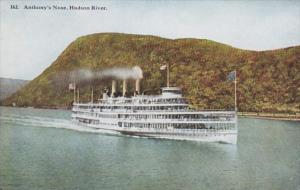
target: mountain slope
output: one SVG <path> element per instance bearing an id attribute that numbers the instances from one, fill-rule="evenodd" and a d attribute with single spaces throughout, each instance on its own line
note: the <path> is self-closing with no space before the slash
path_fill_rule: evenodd
<path id="1" fill-rule="evenodd" d="M 27 80 L 13 79 L 5 78 L 1 78 L 0 76 L 0 100 L 2 100 L 6 98 L 14 93 L 18 90 L 20 89 L 28 83 L 30 82 Z"/>
<path id="2" fill-rule="evenodd" d="M 3 105 L 11 105 L 14 101 L 20 106 L 51 107 L 67 107 L 72 103 L 73 93 L 67 89 L 67 84 L 59 81 L 68 81 L 64 76 L 57 74 L 68 72 L 80 68 L 87 68 L 97 70 L 119 66 L 131 67 L 137 65 L 143 69 L 144 75 L 142 82 L 142 89 L 150 93 L 158 93 L 160 87 L 167 83 L 165 73 L 159 70 L 160 66 L 167 63 L 171 64 L 171 85 L 182 87 L 184 94 L 193 105 L 199 108 L 229 109 L 234 107 L 234 84 L 226 80 L 227 74 L 236 68 L 238 77 L 238 106 L 240 111 L 287 111 L 294 112 L 299 111 L 300 93 L 300 46 L 283 49 L 261 52 L 241 50 L 209 40 L 189 39 L 179 39 L 173 40 L 150 36 L 108 33 L 101 33 L 81 37 L 72 42 L 47 69 L 24 88 L 4 101 Z M 110 87 L 110 80 L 103 80 L 95 84 L 95 98 L 100 95 L 105 86 Z M 85 101 L 89 99 L 90 88 L 89 83 L 81 86 L 81 100 Z M 133 81 L 129 87 L 133 89 Z"/>

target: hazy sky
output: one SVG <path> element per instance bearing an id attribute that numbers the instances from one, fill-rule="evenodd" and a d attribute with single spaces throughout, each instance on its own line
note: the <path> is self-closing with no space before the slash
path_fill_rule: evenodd
<path id="1" fill-rule="evenodd" d="M 93 33 L 110 32 L 115 32 L 156 35 L 168 38 L 190 38 L 209 39 L 230 45 L 238 48 L 254 50 L 264 50 L 281 48 L 300 44 L 300 1 L 237 1 L 167 1 L 152 0 L 144 1 L 83 1 L 16 1 L 0 0 L 1 28 L 0 65 L 0 77 L 4 77 L 24 79 L 33 79 L 51 64 L 70 43 L 80 36 Z M 85 11 L 23 10 L 24 5 L 49 6 L 57 5 L 70 7 L 69 5 L 80 6 L 107 6 L 107 11 Z M 18 5 L 19 9 L 15 10 L 10 9 L 11 5 Z"/>

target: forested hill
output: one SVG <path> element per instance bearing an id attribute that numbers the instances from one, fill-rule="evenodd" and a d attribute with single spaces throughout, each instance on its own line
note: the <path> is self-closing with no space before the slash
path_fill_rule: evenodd
<path id="1" fill-rule="evenodd" d="M 164 71 L 160 71 L 159 67 L 167 63 L 171 64 L 171 72 L 170 77 L 172 86 L 178 86 L 182 88 L 185 96 L 193 106 L 202 109 L 229 109 L 234 107 L 234 83 L 226 80 L 229 72 L 236 69 L 238 81 L 237 89 L 238 99 L 238 107 L 240 111 L 282 111 L 299 112 L 300 106 L 300 46 L 268 51 L 252 51 L 242 50 L 212 41 L 200 39 L 177 39 L 173 40 L 152 36 L 106 33 L 101 33 L 81 37 L 72 42 L 44 72 L 19 91 L 2 102 L 5 105 L 10 105 L 14 102 L 19 106 L 50 107 L 69 107 L 73 99 L 73 92 L 69 91 L 66 83 L 60 83 L 63 78 L 58 78 L 58 73 L 67 72 L 80 68 L 87 68 L 98 70 L 119 66 L 131 67 L 137 65 L 141 67 L 144 73 L 141 87 L 148 93 L 159 93 L 159 88 L 166 84 L 166 76 Z M 105 86 L 110 87 L 110 80 L 103 80 L 95 84 L 95 99 L 99 97 Z M 81 87 L 81 101 L 87 101 L 90 97 L 90 87 L 88 83 Z M 130 82 L 130 88 L 133 89 L 133 82 Z"/>

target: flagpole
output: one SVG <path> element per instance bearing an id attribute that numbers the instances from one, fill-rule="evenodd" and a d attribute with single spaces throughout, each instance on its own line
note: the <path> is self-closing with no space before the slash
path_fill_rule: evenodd
<path id="1" fill-rule="evenodd" d="M 237 82 L 236 73 L 236 69 L 234 73 L 235 73 L 235 82 L 234 80 L 235 86 L 235 110 L 237 113 Z"/>
<path id="2" fill-rule="evenodd" d="M 77 90 L 77 103 L 79 103 L 79 87 Z"/>
<path id="3" fill-rule="evenodd" d="M 93 88 L 92 86 L 91 99 L 91 103 L 93 103 Z"/>
<path id="4" fill-rule="evenodd" d="M 76 103 L 76 85 L 74 81 L 73 85 L 74 83 L 73 96 L 73 104 Z"/>
<path id="5" fill-rule="evenodd" d="M 170 66 L 168 61 L 167 68 L 167 87 L 171 86 L 170 85 L 170 75 L 169 73 L 170 69 L 169 68 Z"/>
<path id="6" fill-rule="evenodd" d="M 235 71 L 235 129 L 238 130 L 238 122 L 237 124 L 238 120 L 238 116 L 237 118 L 238 111 L 237 104 L 237 84 L 236 69 Z"/>

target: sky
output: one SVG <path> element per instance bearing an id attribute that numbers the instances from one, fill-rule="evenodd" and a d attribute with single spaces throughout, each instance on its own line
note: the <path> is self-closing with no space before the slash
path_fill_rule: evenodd
<path id="1" fill-rule="evenodd" d="M 111 32 L 152 35 L 173 39 L 180 38 L 189 38 L 208 39 L 227 44 L 238 48 L 258 51 L 282 48 L 291 46 L 300 45 L 300 1 L 273 1 L 269 0 L 259 1 L 241 1 L 237 0 L 225 1 L 218 0 L 212 1 L 155 0 L 127 1 L 40 1 L 22 1 L 0 0 L 0 77 L 32 80 L 40 74 L 53 63 L 68 45 L 78 37 L 94 33 Z M 103 11 L 71 10 L 25 10 L 24 5 L 31 6 L 71 6 L 103 6 L 107 8 Z M 11 5 L 17 5 L 19 9 L 11 9 Z"/>

